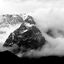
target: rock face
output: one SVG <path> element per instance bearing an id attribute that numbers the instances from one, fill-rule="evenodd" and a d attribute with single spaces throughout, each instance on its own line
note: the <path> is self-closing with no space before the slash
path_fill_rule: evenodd
<path id="1" fill-rule="evenodd" d="M 5 27 L 11 25 L 12 26 L 20 23 L 23 22 L 23 18 L 19 15 L 15 14 L 17 15 L 13 15 L 8 14 L 4 15 L 1 15 L 0 21 L 1 19 L 0 23 L 0 27 Z"/>
<path id="2" fill-rule="evenodd" d="M 28 16 L 20 26 L 20 27 L 10 34 L 6 41 L 5 42 L 3 46 L 9 48 L 10 48 L 12 53 L 17 54 L 20 52 L 25 53 L 28 51 L 32 50 L 36 50 L 40 48 L 44 45 L 46 41 L 44 37 L 42 35 L 40 31 L 35 25 L 36 24 L 32 17 L 30 16 Z"/>

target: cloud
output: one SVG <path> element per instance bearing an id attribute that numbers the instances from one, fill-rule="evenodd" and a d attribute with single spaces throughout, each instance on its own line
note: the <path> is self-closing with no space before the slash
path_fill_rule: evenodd
<path id="1" fill-rule="evenodd" d="M 17 13 L 22 12 L 20 13 L 25 12 L 31 12 L 38 8 L 42 6 L 42 3 L 41 2 L 33 1 L 20 2 L 9 2 L 11 1 L 7 2 L 9 1 L 6 2 L 0 1 L 0 13 L 9 13 L 7 12 L 12 13 Z"/>
<path id="2" fill-rule="evenodd" d="M 20 13 L 27 12 L 25 13 L 32 12 L 37 9 L 40 8 L 48 8 L 61 7 L 63 2 L 62 3 L 58 0 L 57 1 L 59 2 L 57 2 L 54 0 L 0 0 L 0 14 L 3 13 Z M 61 3 L 61 4 L 60 5 L 60 3 Z"/>

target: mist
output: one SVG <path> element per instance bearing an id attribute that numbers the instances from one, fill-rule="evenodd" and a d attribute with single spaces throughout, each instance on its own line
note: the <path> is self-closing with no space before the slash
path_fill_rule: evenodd
<path id="1" fill-rule="evenodd" d="M 6 13 L 13 14 L 24 13 L 28 13 L 33 12 L 38 9 L 43 8 L 48 8 L 46 9 L 51 8 L 63 8 L 64 3 L 63 5 L 64 1 L 62 0 L 61 1 L 59 0 L 55 1 L 57 0 L 0 0 L 0 14 L 5 14 Z"/>

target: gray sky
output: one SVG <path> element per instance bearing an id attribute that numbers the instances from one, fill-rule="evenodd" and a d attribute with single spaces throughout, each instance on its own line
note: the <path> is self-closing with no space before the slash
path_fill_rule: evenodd
<path id="1" fill-rule="evenodd" d="M 25 13 L 29 12 L 32 12 L 37 9 L 44 8 L 49 8 L 60 7 L 60 8 L 64 6 L 64 1 L 62 0 L 0 0 L 0 14 L 4 13 L 2 14 L 7 13 L 20 13 L 27 12 Z"/>

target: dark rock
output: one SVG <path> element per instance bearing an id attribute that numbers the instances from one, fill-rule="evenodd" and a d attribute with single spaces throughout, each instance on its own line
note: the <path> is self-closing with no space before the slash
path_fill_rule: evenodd
<path id="1" fill-rule="evenodd" d="M 31 24 L 36 24 L 36 23 L 33 18 L 33 17 L 28 15 L 28 16 L 25 20 L 25 22 L 27 22 Z"/>
<path id="2" fill-rule="evenodd" d="M 3 46 L 6 47 L 11 47 L 12 48 L 12 52 L 15 54 L 21 52 L 19 51 L 26 52 L 29 50 L 33 50 L 31 49 L 37 50 L 37 49 L 42 47 L 45 43 L 46 41 L 44 37 L 42 35 L 40 31 L 35 25 L 31 27 L 27 28 L 26 29 L 26 26 L 24 24 L 22 25 L 12 33 L 10 34 L 8 38 L 5 42 Z M 14 44 L 17 45 L 17 48 L 14 48 Z M 22 31 L 26 30 L 27 29 L 27 31 L 22 33 Z M 26 20 L 27 22 L 29 21 L 27 20 Z M 33 24 L 32 21 L 31 24 Z M 35 24 L 35 23 L 34 22 L 34 24 Z"/>

